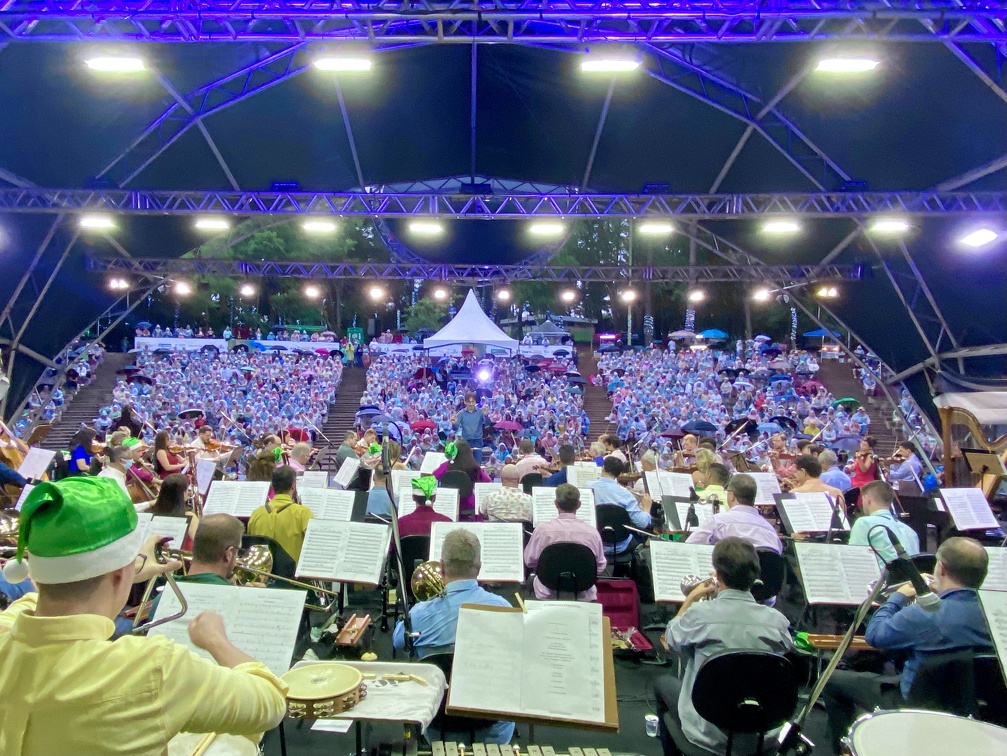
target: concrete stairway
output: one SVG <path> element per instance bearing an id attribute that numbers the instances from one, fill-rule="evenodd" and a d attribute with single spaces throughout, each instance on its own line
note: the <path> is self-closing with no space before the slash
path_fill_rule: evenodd
<path id="1" fill-rule="evenodd" d="M 591 386 L 589 383 L 583 386 L 584 391 L 583 398 L 584 404 L 590 423 L 589 441 L 594 441 L 603 433 L 614 432 L 616 425 L 609 422 L 607 418 L 612 410 L 612 404 L 608 397 L 604 387 Z M 590 345 L 579 345 L 578 350 L 578 368 L 585 380 L 589 380 L 590 376 L 597 373 L 597 364 Z"/>
<path id="2" fill-rule="evenodd" d="M 353 428 L 361 397 L 366 384 L 366 370 L 354 367 L 344 368 L 343 376 L 337 394 L 336 401 L 331 404 L 321 429 L 329 443 L 322 438 L 316 439 L 316 446 L 322 450 L 319 454 L 319 461 L 323 469 L 336 470 L 335 457 L 338 448 L 342 443 L 345 432 Z"/>
<path id="3" fill-rule="evenodd" d="M 112 391 L 120 376 L 115 372 L 124 365 L 131 364 L 133 355 L 126 353 L 111 353 L 107 353 L 96 371 L 94 380 L 79 391 L 64 408 L 59 420 L 53 424 L 52 428 L 40 445 L 44 448 L 55 450 L 65 450 L 70 439 L 82 424 L 91 425 L 98 415 L 100 408 L 111 403 Z"/>
<path id="4" fill-rule="evenodd" d="M 853 397 L 862 403 L 871 421 L 868 433 L 877 440 L 875 451 L 880 455 L 889 457 L 898 441 L 896 433 L 891 428 L 892 408 L 885 397 L 867 397 L 860 382 L 853 373 L 853 365 L 832 360 L 823 360 L 816 378 L 823 383 L 836 399 L 848 397 Z"/>

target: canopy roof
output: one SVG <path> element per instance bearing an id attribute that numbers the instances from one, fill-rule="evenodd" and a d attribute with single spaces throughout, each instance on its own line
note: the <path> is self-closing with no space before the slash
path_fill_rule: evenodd
<path id="1" fill-rule="evenodd" d="M 518 342 L 504 333 L 499 327 L 494 324 L 479 305 L 474 291 L 470 290 L 462 306 L 452 320 L 434 335 L 424 340 L 423 346 L 428 349 L 458 344 L 470 344 L 511 350 L 513 352 L 517 350 Z"/>

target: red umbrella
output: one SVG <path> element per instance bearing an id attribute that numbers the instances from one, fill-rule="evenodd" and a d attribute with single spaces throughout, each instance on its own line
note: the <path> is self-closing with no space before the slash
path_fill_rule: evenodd
<path id="1" fill-rule="evenodd" d="M 411 429 L 415 431 L 432 430 L 436 428 L 435 423 L 428 419 L 420 419 L 410 424 Z"/>
<path id="2" fill-rule="evenodd" d="M 417 369 L 414 373 L 414 378 L 416 379 L 433 378 L 433 372 L 430 367 L 422 367 Z"/>
<path id="3" fill-rule="evenodd" d="M 566 373 L 566 368 L 562 365 L 558 363 L 555 363 L 548 366 L 549 371 L 553 373 Z"/>
<path id="4" fill-rule="evenodd" d="M 504 420 L 494 424 L 494 426 L 497 430 L 510 431 L 519 431 L 524 428 L 521 424 L 511 420 Z"/>

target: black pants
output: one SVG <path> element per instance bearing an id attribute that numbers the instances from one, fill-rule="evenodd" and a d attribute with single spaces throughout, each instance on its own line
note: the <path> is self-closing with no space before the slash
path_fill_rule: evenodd
<path id="1" fill-rule="evenodd" d="M 885 709 L 899 708 L 905 704 L 900 689 L 900 676 L 882 675 L 872 673 L 843 670 L 837 670 L 829 680 L 822 694 L 821 698 L 826 710 L 832 744 L 838 754 L 841 738 L 848 733 L 850 727 L 860 712 L 870 712 L 879 707 Z"/>
<path id="2" fill-rule="evenodd" d="M 669 732 L 665 722 L 665 715 L 669 715 L 673 720 L 680 723 L 678 707 L 678 703 L 683 681 L 672 675 L 664 675 L 655 681 L 654 688 L 656 703 L 656 714 L 659 719 L 659 734 L 665 756 L 678 756 L 680 752 Z"/>

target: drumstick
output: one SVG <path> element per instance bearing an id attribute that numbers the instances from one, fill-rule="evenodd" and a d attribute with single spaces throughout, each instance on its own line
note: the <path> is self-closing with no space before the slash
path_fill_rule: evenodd
<path id="1" fill-rule="evenodd" d="M 217 736 L 216 732 L 211 732 L 204 735 L 197 745 L 195 749 L 191 752 L 190 756 L 203 756 L 213 741 Z"/>

